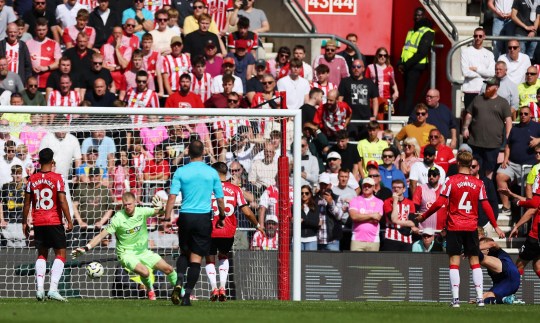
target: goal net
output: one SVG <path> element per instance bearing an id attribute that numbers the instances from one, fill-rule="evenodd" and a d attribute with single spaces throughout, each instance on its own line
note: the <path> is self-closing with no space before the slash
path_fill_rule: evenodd
<path id="1" fill-rule="evenodd" d="M 157 195 L 165 201 L 174 171 L 189 162 L 187 147 L 192 140 L 201 140 L 205 145 L 204 162 L 211 164 L 221 160 L 229 166 L 228 181 L 242 188 L 247 203 L 261 223 L 266 225 L 267 237 L 260 237 L 244 215 L 235 210 L 226 210 L 227 215 L 236 215 L 238 223 L 234 246 L 229 259 L 230 267 L 226 294 L 233 299 L 300 299 L 300 239 L 292 239 L 293 235 L 299 237 L 300 216 L 298 206 L 293 220 L 293 200 L 300 200 L 300 146 L 292 142 L 300 142 L 301 131 L 298 111 L 265 109 L 246 110 L 208 109 L 144 109 L 110 108 L 18 107 L 15 113 L 12 107 L 0 107 L 0 150 L 1 158 L 0 174 L 2 219 L 0 232 L 0 297 L 35 297 L 35 265 L 37 254 L 34 248 L 33 230 L 27 240 L 22 233 L 22 213 L 25 177 L 38 170 L 37 155 L 40 149 L 50 147 L 55 153 L 56 171 L 64 176 L 67 182 L 74 230 L 67 234 L 69 255 L 74 248 L 86 245 L 109 222 L 115 211 L 121 208 L 121 196 L 125 191 L 134 193 L 140 206 L 151 206 L 152 197 Z M 61 294 L 68 297 L 103 297 L 128 298 L 147 297 L 140 278 L 122 268 L 115 255 L 116 237 L 109 236 L 83 257 L 75 259 L 68 255 L 59 288 Z M 149 248 L 157 252 L 174 268 L 179 253 L 176 220 L 168 221 L 151 217 L 147 222 L 149 234 Z M 163 273 L 154 270 L 153 277 L 157 297 L 168 298 L 171 288 Z M 193 295 L 199 299 L 208 299 L 211 291 L 203 260 L 201 276 Z M 89 279 L 85 273 L 85 266 L 95 260 L 105 267 L 105 274 L 99 279 Z M 55 255 L 51 250 L 49 254 L 45 289 L 49 286 L 49 270 Z M 179 195 L 174 213 L 176 218 L 182 201 Z M 216 259 L 217 278 L 219 286 L 218 263 Z"/>

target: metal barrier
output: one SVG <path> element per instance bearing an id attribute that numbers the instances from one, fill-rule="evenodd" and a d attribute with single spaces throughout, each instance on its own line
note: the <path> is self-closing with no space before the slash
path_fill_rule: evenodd
<path id="1" fill-rule="evenodd" d="M 468 38 L 458 42 L 453 45 L 449 51 L 446 60 L 446 74 L 448 81 L 455 85 L 462 85 L 464 82 L 464 80 L 458 80 L 453 78 L 452 71 L 452 59 L 454 54 L 459 48 L 472 42 L 474 38 Z M 526 41 L 533 41 L 540 42 L 540 37 L 528 37 L 506 36 L 486 36 L 485 40 L 503 40 L 507 41 L 511 40 Z"/>
<path id="2" fill-rule="evenodd" d="M 329 39 L 337 40 L 349 46 L 353 49 L 360 59 L 363 59 L 363 56 L 357 46 L 353 43 L 346 39 L 336 35 L 332 34 L 322 34 L 300 33 L 273 33 L 259 33 L 259 37 L 263 37 L 286 38 L 309 38 L 326 39 L 331 38 Z"/>
<path id="3" fill-rule="evenodd" d="M 437 1 L 423 0 L 424 5 L 430 9 L 432 13 L 435 13 L 435 10 L 433 10 L 433 6 L 437 11 L 438 13 L 437 18 L 440 20 L 445 20 L 446 24 L 442 23 L 440 27 L 442 27 L 450 36 L 454 41 L 458 41 L 459 36 L 457 28 L 451 20 L 441 8 L 438 3 Z M 448 24 L 451 28 L 451 30 L 449 29 Z"/>
<path id="4" fill-rule="evenodd" d="M 316 27 L 314 23 L 310 17 L 299 3 L 297 0 L 282 0 L 285 4 L 298 19 L 297 19 L 301 25 L 302 25 L 304 30 L 311 33 L 317 33 L 317 31 Z"/>
<path id="5" fill-rule="evenodd" d="M 403 120 L 397 121 L 399 120 L 377 120 L 379 124 L 392 124 L 401 125 L 403 128 L 407 123 L 407 122 Z M 367 124 L 371 121 L 369 120 L 351 120 L 350 123 L 359 124 Z M 349 143 L 353 144 L 357 144 L 359 142 L 357 141 L 349 141 Z M 390 118 L 390 113 L 389 116 Z"/>

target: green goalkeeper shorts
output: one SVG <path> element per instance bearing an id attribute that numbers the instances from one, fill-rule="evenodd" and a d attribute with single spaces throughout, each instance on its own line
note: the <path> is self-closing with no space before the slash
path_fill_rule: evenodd
<path id="1" fill-rule="evenodd" d="M 149 268 L 153 269 L 156 264 L 162 259 L 160 255 L 150 250 L 146 250 L 141 252 L 126 252 L 118 256 L 120 262 L 121 262 L 122 266 L 129 270 L 133 272 L 137 264 L 140 263 L 144 265 Z"/>

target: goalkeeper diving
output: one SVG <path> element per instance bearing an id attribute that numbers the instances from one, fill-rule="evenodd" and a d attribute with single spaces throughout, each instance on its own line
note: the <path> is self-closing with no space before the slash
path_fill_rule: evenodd
<path id="1" fill-rule="evenodd" d="M 150 278 L 150 273 L 149 268 L 161 271 L 166 275 L 169 282 L 175 287 L 177 280 L 177 274 L 173 267 L 163 260 L 160 255 L 148 249 L 148 239 L 147 218 L 157 215 L 165 215 L 164 208 L 166 207 L 159 197 L 155 196 L 152 200 L 153 208 L 145 207 L 136 207 L 136 199 L 133 193 L 127 192 L 122 195 L 122 209 L 116 212 L 109 225 L 105 228 L 89 242 L 86 246 L 77 248 L 72 253 L 73 258 L 79 257 L 96 246 L 109 234 L 114 234 L 116 238 L 116 253 L 119 261 L 125 268 L 140 275 L 142 283 L 146 286 L 148 298 L 152 301 L 156 299 L 155 293 Z"/>

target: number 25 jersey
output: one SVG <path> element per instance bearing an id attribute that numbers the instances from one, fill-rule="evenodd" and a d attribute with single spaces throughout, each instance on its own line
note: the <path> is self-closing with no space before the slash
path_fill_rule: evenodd
<path id="1" fill-rule="evenodd" d="M 32 217 L 34 226 L 49 226 L 62 224 L 62 211 L 58 202 L 58 193 L 62 192 L 65 193 L 65 183 L 61 174 L 50 172 L 39 172 L 30 176 L 26 188 L 26 192 L 30 194 L 32 203 L 31 216 Z"/>
<path id="2" fill-rule="evenodd" d="M 448 198 L 447 215 L 447 229 L 451 231 L 476 231 L 478 224 L 478 213 L 479 201 L 487 199 L 485 187 L 482 181 L 474 176 L 463 174 L 457 174 L 447 178 L 444 184 L 440 194 Z"/>

